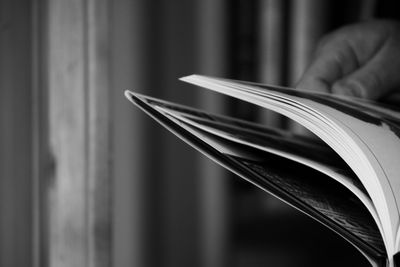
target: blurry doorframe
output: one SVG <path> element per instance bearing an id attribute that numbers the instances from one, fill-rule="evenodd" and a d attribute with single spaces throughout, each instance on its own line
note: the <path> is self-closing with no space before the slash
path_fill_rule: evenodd
<path id="1" fill-rule="evenodd" d="M 109 114 L 108 29 L 108 0 L 77 0 L 71 1 L 53 0 L 47 2 L 48 15 L 47 36 L 47 68 L 49 140 L 51 152 L 55 163 L 54 175 L 48 186 L 48 214 L 49 226 L 48 238 L 49 266 L 110 266 L 111 229 L 110 214 L 110 171 Z"/>
<path id="2" fill-rule="evenodd" d="M 109 35 L 109 13 L 108 0 L 76 0 L 72 1 L 52 0 L 38 0 L 24 4 L 31 9 L 32 19 L 33 96 L 34 132 L 33 149 L 34 167 L 33 204 L 34 208 L 32 253 L 35 266 L 111 266 L 111 201 L 110 192 L 111 150 L 109 133 L 110 129 L 109 86 Z"/>

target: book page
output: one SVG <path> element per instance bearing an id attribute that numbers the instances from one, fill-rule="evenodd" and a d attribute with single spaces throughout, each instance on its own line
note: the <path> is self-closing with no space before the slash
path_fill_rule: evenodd
<path id="1" fill-rule="evenodd" d="M 150 106 L 146 97 L 127 93 L 129 99 L 146 113 L 181 139 L 224 167 L 264 190 L 274 195 L 325 225 L 336 232 L 358 248 L 370 258 L 379 261 L 386 257 L 385 246 L 376 223 L 369 212 L 357 197 L 345 187 L 321 173 L 303 165 L 263 151 L 213 135 L 184 123 L 172 116 L 164 114 Z"/>
<path id="2" fill-rule="evenodd" d="M 385 233 L 384 238 L 389 254 L 394 254 L 398 247 L 395 240 L 399 225 L 399 200 L 400 182 L 398 175 L 400 171 L 400 144 L 395 112 L 383 112 L 381 107 L 374 109 L 368 104 L 363 103 L 364 110 L 358 106 L 343 102 L 326 94 L 302 92 L 287 88 L 270 86 L 199 76 L 190 76 L 183 79 L 185 81 L 270 109 L 282 114 L 300 123 L 322 139 L 340 155 L 359 177 L 372 199 L 383 226 Z"/>
<path id="3" fill-rule="evenodd" d="M 374 220 L 369 212 L 357 197 L 353 193 L 334 181 L 315 171 L 301 164 L 295 162 L 291 162 L 279 157 L 275 157 L 270 154 L 261 153 L 256 150 L 251 150 L 246 146 L 242 146 L 206 133 L 198 131 L 192 128 L 192 132 L 219 151 L 232 157 L 256 173 L 261 177 L 276 185 L 290 194 L 299 199 L 340 226 L 380 251 L 383 254 L 385 249 L 380 232 Z M 251 180 L 252 176 L 247 176 L 247 179 Z"/>
<path id="4" fill-rule="evenodd" d="M 251 161 L 241 158 L 237 159 L 266 179 L 271 179 L 281 187 L 306 203 L 347 230 L 365 241 L 375 247 L 379 247 L 381 251 L 385 250 L 379 231 L 373 221 L 368 216 L 368 212 L 362 204 L 352 195 L 348 192 L 337 186 L 339 184 L 330 183 L 322 177 L 318 177 L 318 174 L 299 169 L 296 167 L 289 168 L 286 164 L 287 172 L 283 171 L 283 166 L 278 166 L 270 167 L 276 162 L 261 162 Z M 291 169 L 293 172 L 289 173 Z M 317 184 L 315 181 L 317 178 Z"/>
<path id="5" fill-rule="evenodd" d="M 220 137 L 287 158 L 315 169 L 327 175 L 342 184 L 355 194 L 370 212 L 382 232 L 380 221 L 373 204 L 367 192 L 357 177 L 343 160 L 331 149 L 326 144 L 317 142 L 301 136 L 294 136 L 288 132 L 268 128 L 252 123 L 208 113 L 202 111 L 175 105 L 164 101 L 148 100 L 149 104 L 161 112 L 168 114 L 185 123 Z"/>

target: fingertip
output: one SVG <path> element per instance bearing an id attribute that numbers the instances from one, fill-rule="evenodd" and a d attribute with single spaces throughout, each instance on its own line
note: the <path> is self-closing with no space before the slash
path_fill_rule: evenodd
<path id="1" fill-rule="evenodd" d="M 296 86 L 297 89 L 305 91 L 322 92 L 329 92 L 329 87 L 327 83 L 320 79 L 311 78 L 307 79 L 302 79 Z"/>
<path id="2" fill-rule="evenodd" d="M 368 98 L 367 90 L 359 83 L 355 81 L 350 81 L 342 80 L 333 84 L 332 89 L 331 89 L 333 94 L 344 96 L 354 97 L 363 98 Z"/>

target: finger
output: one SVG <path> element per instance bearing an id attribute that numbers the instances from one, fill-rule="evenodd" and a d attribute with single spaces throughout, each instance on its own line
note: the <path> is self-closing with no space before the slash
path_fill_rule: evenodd
<path id="1" fill-rule="evenodd" d="M 398 48 L 393 49 L 393 45 L 398 45 L 400 44 L 387 43 L 369 62 L 359 69 L 333 84 L 332 88 L 332 92 L 336 94 L 359 97 L 369 99 L 377 99 L 391 92 L 391 91 L 400 87 L 400 76 L 398 72 L 400 68 L 400 52 Z"/>
<path id="2" fill-rule="evenodd" d="M 340 44 L 330 43 L 319 49 L 317 55 L 298 83 L 296 87 L 301 89 L 315 91 L 330 92 L 331 85 L 336 81 L 355 70 L 358 66 L 358 60 L 350 45 L 346 42 L 341 42 Z"/>

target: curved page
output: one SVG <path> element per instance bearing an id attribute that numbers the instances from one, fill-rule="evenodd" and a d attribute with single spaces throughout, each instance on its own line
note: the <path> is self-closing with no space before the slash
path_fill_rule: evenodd
<path id="1" fill-rule="evenodd" d="M 400 180 L 398 176 L 400 169 L 400 144 L 398 136 L 398 127 L 394 121 L 386 118 L 388 113 L 363 110 L 348 104 L 328 95 L 302 92 L 286 88 L 276 87 L 198 76 L 189 76 L 182 80 L 264 107 L 271 109 L 297 121 L 313 132 L 328 144 L 344 159 L 357 175 L 370 195 L 382 224 L 384 232 L 384 238 L 389 255 L 393 255 L 397 248 L 395 240 L 399 222 L 398 197 L 395 192 L 400 192 Z"/>
<path id="2" fill-rule="evenodd" d="M 327 175 L 343 185 L 355 194 L 366 207 L 376 222 L 382 234 L 383 234 L 380 221 L 373 204 L 365 189 L 359 180 L 351 170 L 336 153 L 332 151 L 328 146 L 317 145 L 298 136 L 293 136 L 269 129 L 253 126 L 252 131 L 248 123 L 221 117 L 211 114 L 197 111 L 195 115 L 193 110 L 179 111 L 174 110 L 170 104 L 167 108 L 166 103 L 155 103 L 164 107 L 155 106 L 156 109 L 194 127 L 225 139 L 229 140 L 292 160 L 305 165 Z M 200 114 L 201 118 L 195 116 Z"/>
<path id="3" fill-rule="evenodd" d="M 127 93 L 127 97 L 149 115 L 177 136 L 213 160 L 245 179 L 279 198 L 322 223 L 336 232 L 357 247 L 373 262 L 380 262 L 386 258 L 385 247 L 377 226 L 371 215 L 362 203 L 351 191 L 327 176 L 306 166 L 243 144 L 222 138 L 183 122 L 155 108 L 148 103 L 156 101 L 136 94 Z"/>

